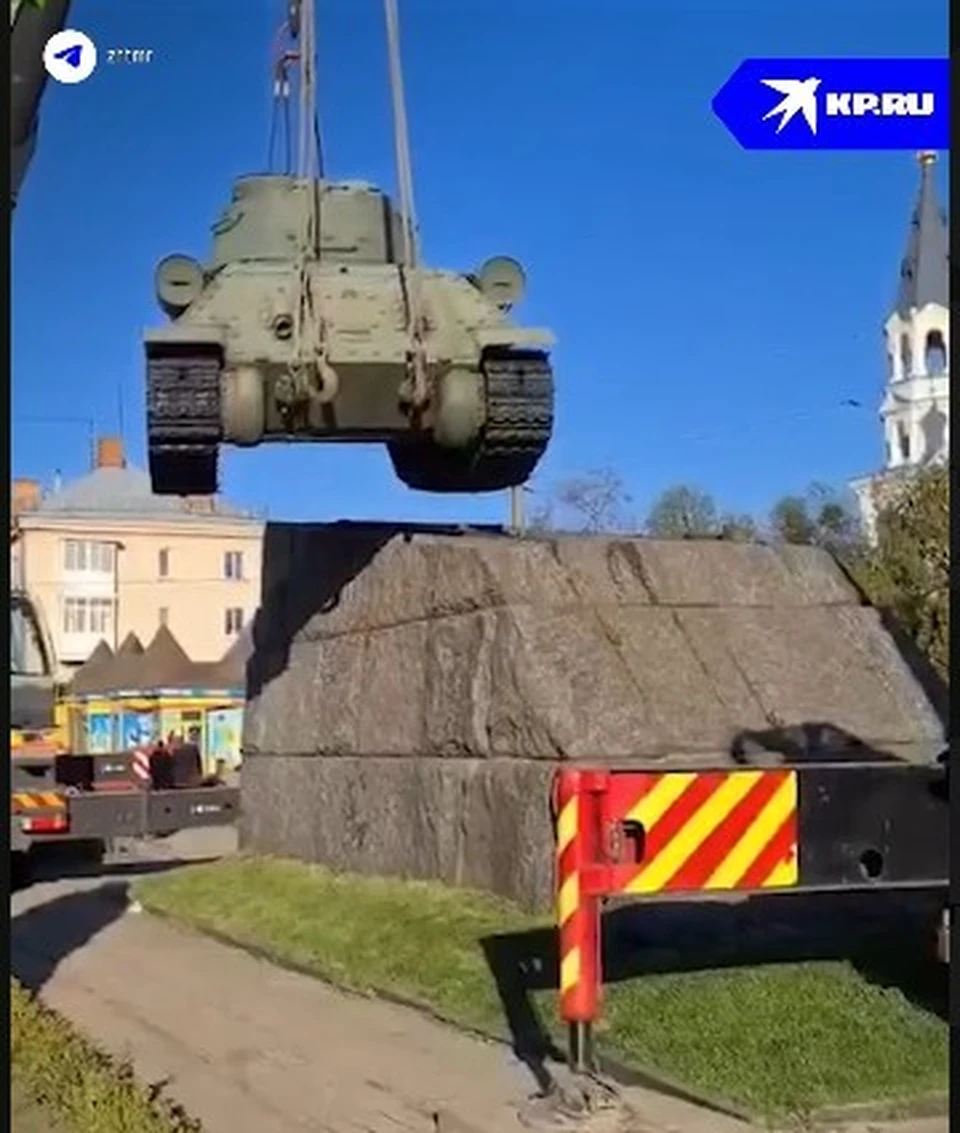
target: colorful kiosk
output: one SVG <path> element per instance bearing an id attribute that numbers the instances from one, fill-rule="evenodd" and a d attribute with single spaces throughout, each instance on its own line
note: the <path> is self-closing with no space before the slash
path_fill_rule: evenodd
<path id="1" fill-rule="evenodd" d="M 245 669 L 250 650 L 249 635 L 243 635 L 217 663 L 192 662 L 167 626 L 160 628 L 146 649 L 134 634 L 129 634 L 115 653 L 102 641 L 75 675 L 66 691 L 64 705 L 71 748 L 84 755 L 126 750 L 173 736 L 198 744 L 205 774 L 214 772 L 218 765 L 229 770 L 239 767 L 245 684 Z"/>

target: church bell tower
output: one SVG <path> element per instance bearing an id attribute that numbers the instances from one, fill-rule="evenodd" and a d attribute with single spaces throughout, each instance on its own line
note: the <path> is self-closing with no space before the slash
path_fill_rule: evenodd
<path id="1" fill-rule="evenodd" d="M 934 177 L 936 154 L 927 151 L 919 153 L 920 183 L 903 257 L 895 305 L 884 326 L 887 363 L 886 385 L 880 411 L 884 445 L 883 472 L 851 484 L 859 499 L 866 533 L 874 537 L 876 509 L 885 488 L 913 470 L 949 460 L 949 239 L 947 219 L 939 204 Z"/>

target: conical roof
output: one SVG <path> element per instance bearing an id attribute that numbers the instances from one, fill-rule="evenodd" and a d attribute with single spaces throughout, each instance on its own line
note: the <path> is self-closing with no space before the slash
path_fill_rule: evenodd
<path id="1" fill-rule="evenodd" d="M 947 219 L 939 204 L 934 177 L 935 153 L 925 151 L 918 155 L 920 166 L 920 185 L 917 199 L 912 215 L 906 250 L 902 263 L 896 307 L 902 316 L 908 316 L 912 309 L 920 309 L 930 303 L 949 307 L 949 236 Z"/>
<path id="2" fill-rule="evenodd" d="M 241 633 L 220 659 L 216 662 L 196 665 L 197 674 L 196 679 L 197 686 L 217 690 L 242 689 L 246 686 L 246 669 L 248 661 L 253 652 L 254 644 L 252 623 L 248 623 Z"/>
<path id="3" fill-rule="evenodd" d="M 76 695 L 82 695 L 99 691 L 103 688 L 102 682 L 104 675 L 108 674 L 115 655 L 107 642 L 101 639 L 86 661 L 75 673 L 69 685 L 69 692 Z"/>
<path id="4" fill-rule="evenodd" d="M 111 661 L 99 674 L 97 691 L 109 691 L 121 688 L 138 688 L 137 669 L 144 650 L 140 639 L 131 631 L 126 636 Z"/>
<path id="5" fill-rule="evenodd" d="M 161 626 L 139 660 L 136 670 L 138 688 L 146 689 L 184 687 L 192 685 L 192 671 L 195 666 L 167 626 Z"/>

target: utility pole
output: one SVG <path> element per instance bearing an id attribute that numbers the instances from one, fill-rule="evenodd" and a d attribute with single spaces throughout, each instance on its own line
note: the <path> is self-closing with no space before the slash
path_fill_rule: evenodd
<path id="1" fill-rule="evenodd" d="M 513 534 L 523 534 L 525 529 L 524 498 L 524 493 L 528 490 L 525 485 L 516 485 L 510 488 L 510 529 Z"/>

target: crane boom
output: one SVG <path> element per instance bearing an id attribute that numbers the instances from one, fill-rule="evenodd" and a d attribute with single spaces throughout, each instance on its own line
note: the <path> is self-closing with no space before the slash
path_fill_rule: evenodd
<path id="1" fill-rule="evenodd" d="M 48 80 L 43 61 L 43 50 L 48 39 L 64 28 L 70 7 L 70 0 L 11 0 L 11 203 L 14 208 L 35 148 L 41 99 Z"/>

